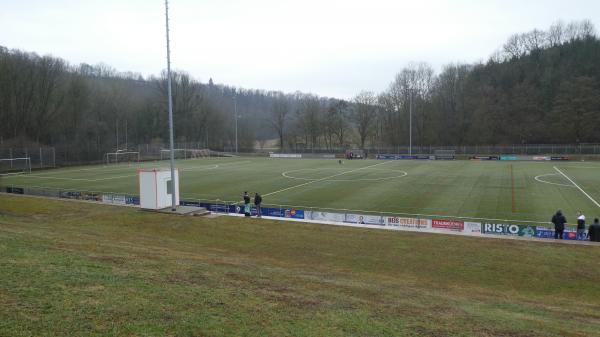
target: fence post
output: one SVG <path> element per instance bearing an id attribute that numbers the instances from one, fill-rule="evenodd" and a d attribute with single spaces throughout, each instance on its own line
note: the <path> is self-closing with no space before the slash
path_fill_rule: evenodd
<path id="1" fill-rule="evenodd" d="M 42 149 L 40 146 L 39 150 L 40 154 L 40 168 L 43 168 L 43 164 L 42 153 Z"/>

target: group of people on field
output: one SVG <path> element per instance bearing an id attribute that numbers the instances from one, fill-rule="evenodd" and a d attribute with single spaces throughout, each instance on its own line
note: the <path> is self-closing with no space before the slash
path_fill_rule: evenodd
<path id="1" fill-rule="evenodd" d="M 577 225 L 576 240 L 584 240 L 589 239 L 589 241 L 600 242 L 600 225 L 599 218 L 595 218 L 593 223 L 589 225 L 587 237 L 585 233 L 586 227 L 585 219 L 586 220 L 585 216 L 580 210 L 577 214 Z M 551 221 L 554 225 L 554 239 L 563 239 L 564 235 L 565 225 L 567 221 L 566 217 L 563 215 L 561 210 L 558 210 L 552 217 Z"/>
<path id="2" fill-rule="evenodd" d="M 251 203 L 250 205 L 251 200 L 250 196 L 249 196 L 247 191 L 245 191 L 243 195 L 244 205 L 244 214 L 247 218 L 251 216 Z M 262 205 L 262 199 L 261 195 L 257 192 L 254 197 L 254 204 L 256 209 L 257 215 L 260 218 L 262 214 L 261 203 Z"/>

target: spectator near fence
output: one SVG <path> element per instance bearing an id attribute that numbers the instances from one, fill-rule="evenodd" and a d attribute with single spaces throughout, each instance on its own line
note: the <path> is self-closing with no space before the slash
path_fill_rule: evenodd
<path id="1" fill-rule="evenodd" d="M 588 233 L 588 237 L 590 241 L 596 242 L 600 242 L 600 223 L 598 218 L 595 218 L 593 224 L 589 226 Z"/>
<path id="2" fill-rule="evenodd" d="M 256 209 L 257 213 L 257 217 L 261 217 L 262 213 L 261 206 L 262 201 L 262 197 L 257 193 L 255 193 L 254 202 Z"/>
<path id="3" fill-rule="evenodd" d="M 555 226 L 554 239 L 563 239 L 563 236 L 565 225 L 567 221 L 563 214 L 561 210 L 558 210 L 554 216 L 553 216 L 551 221 L 554 225 Z"/>
<path id="4" fill-rule="evenodd" d="M 578 214 L 577 221 L 577 240 L 585 240 L 585 215 L 580 211 L 578 211 L 577 216 Z"/>
<path id="5" fill-rule="evenodd" d="M 249 218 L 251 210 L 250 207 L 250 198 L 247 191 L 245 191 L 243 196 L 244 204 L 244 215 Z"/>

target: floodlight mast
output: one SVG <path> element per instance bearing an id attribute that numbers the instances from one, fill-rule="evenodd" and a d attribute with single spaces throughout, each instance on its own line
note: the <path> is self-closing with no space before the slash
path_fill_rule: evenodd
<path id="1" fill-rule="evenodd" d="M 233 99 L 234 101 L 234 111 L 235 117 L 234 115 L 235 121 L 235 153 L 238 154 L 238 123 L 237 104 L 237 100 L 235 94 L 234 95 Z"/>
<path id="2" fill-rule="evenodd" d="M 409 89 L 409 156 L 412 156 L 412 116 L 413 92 L 413 88 Z"/>
<path id="3" fill-rule="evenodd" d="M 170 65 L 170 50 L 169 27 L 169 14 L 168 16 L 169 9 L 168 4 L 168 0 L 165 0 L 166 20 L 167 63 L 168 89 L 168 105 L 169 123 L 170 145 L 170 159 L 171 181 L 171 185 L 172 205 L 171 210 L 174 211 L 176 210 L 175 179 L 174 166 L 174 136 L 173 127 L 172 96 L 171 72 Z"/>

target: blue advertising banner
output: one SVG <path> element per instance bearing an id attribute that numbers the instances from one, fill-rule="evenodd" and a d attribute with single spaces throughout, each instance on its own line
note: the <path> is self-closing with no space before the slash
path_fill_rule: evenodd
<path id="1" fill-rule="evenodd" d="M 126 199 L 126 204 L 131 205 L 140 205 L 140 201 L 139 197 L 135 196 L 127 196 Z"/>
<path id="2" fill-rule="evenodd" d="M 185 200 L 180 201 L 180 205 L 185 206 L 203 207 L 213 212 L 220 213 L 227 213 L 244 214 L 244 208 L 242 204 L 237 205 L 233 204 L 223 204 L 205 203 L 197 201 Z M 305 215 L 304 211 L 291 208 L 286 209 L 284 208 L 272 208 L 262 207 L 262 215 L 276 217 L 300 219 L 304 219 Z M 257 215 L 256 207 L 252 204 L 251 211 L 251 215 Z"/>
<path id="3" fill-rule="evenodd" d="M 504 156 L 500 156 L 500 160 L 503 161 L 516 161 L 517 159 L 517 157 L 515 156 L 510 156 L 502 155 Z"/>
<path id="4" fill-rule="evenodd" d="M 536 237 L 541 238 L 549 238 L 553 239 L 554 237 L 554 229 L 546 227 L 538 226 L 536 228 Z M 566 240 L 576 240 L 576 231 L 569 230 L 565 230 L 563 233 L 563 239 Z"/>
<path id="5" fill-rule="evenodd" d="M 291 209 L 269 208 L 263 208 L 262 211 L 263 215 L 268 216 L 299 219 L 304 219 L 304 211 L 302 210 Z"/>
<path id="6" fill-rule="evenodd" d="M 379 154 L 381 155 L 377 155 L 377 159 L 384 160 L 403 160 L 418 159 L 417 156 L 405 155 L 395 155 L 383 154 Z M 430 157 L 426 158 L 429 159 L 429 158 Z"/>

